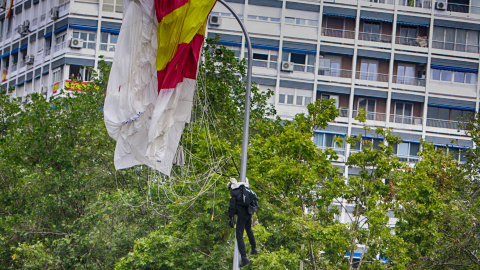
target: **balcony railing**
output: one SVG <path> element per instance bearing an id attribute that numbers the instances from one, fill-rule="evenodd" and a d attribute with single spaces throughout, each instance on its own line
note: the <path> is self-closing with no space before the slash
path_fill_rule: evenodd
<path id="1" fill-rule="evenodd" d="M 325 36 L 341 38 L 354 39 L 355 37 L 355 31 L 340 29 L 326 28 L 322 28 L 322 35 Z"/>
<path id="2" fill-rule="evenodd" d="M 394 0 L 362 0 L 365 2 L 376 3 L 387 4 L 392 5 L 394 4 Z"/>
<path id="3" fill-rule="evenodd" d="M 392 36 L 390 35 L 383 34 L 379 33 L 361 32 L 359 34 L 359 38 L 360 40 L 369 41 L 379 42 L 386 43 L 391 43 L 392 39 Z"/>
<path id="4" fill-rule="evenodd" d="M 399 36 L 397 37 L 396 38 L 396 44 L 413 46 L 424 47 L 428 47 L 428 38 L 425 36 L 417 36 L 416 38 L 410 37 Z"/>
<path id="5" fill-rule="evenodd" d="M 66 48 L 67 44 L 66 40 L 65 42 L 60 42 L 62 43 L 56 44 L 54 46 L 54 52 L 60 51 L 61 50 L 65 48 Z"/>
<path id="6" fill-rule="evenodd" d="M 441 49 L 464 52 L 477 53 L 479 52 L 479 45 L 466 44 L 462 43 L 449 42 L 445 41 L 433 40 L 433 48 L 440 49 Z"/>
<path id="7" fill-rule="evenodd" d="M 426 125 L 430 127 L 446 128 L 451 129 L 459 129 L 466 130 L 465 123 L 463 122 L 451 120 L 436 119 L 428 118 L 427 119 Z"/>
<path id="8" fill-rule="evenodd" d="M 277 67 L 277 63 L 272 61 L 263 60 L 259 60 L 253 59 L 252 64 L 254 66 L 260 67 L 271 68 L 276 69 Z"/>
<path id="9" fill-rule="evenodd" d="M 399 157 L 399 161 L 405 162 L 416 163 L 420 160 L 420 157 L 418 156 L 409 156 L 401 155 L 397 155 L 395 156 Z"/>
<path id="10" fill-rule="evenodd" d="M 425 86 L 425 79 L 413 77 L 403 76 L 394 75 L 393 78 L 393 83 L 401 84 L 405 85 L 424 86 Z"/>
<path id="11" fill-rule="evenodd" d="M 339 117 L 348 117 L 348 108 L 339 108 L 339 113 L 340 113 Z"/>
<path id="12" fill-rule="evenodd" d="M 390 122 L 395 123 L 407 124 L 414 125 L 422 125 L 422 117 L 407 116 L 401 115 L 390 115 Z"/>
<path id="13" fill-rule="evenodd" d="M 432 5 L 432 1 L 430 0 L 399 0 L 398 3 L 399 5 L 404 6 L 416 7 L 418 8 L 431 9 Z"/>
<path id="14" fill-rule="evenodd" d="M 366 113 L 366 118 L 367 120 L 380 121 L 385 121 L 386 119 L 386 115 L 385 113 L 367 112 Z M 358 115 L 358 110 L 354 110 L 353 113 L 353 118 L 357 117 Z"/>
<path id="15" fill-rule="evenodd" d="M 319 69 L 318 71 L 318 75 L 321 75 L 335 77 L 347 78 L 351 78 L 352 72 L 351 70 L 337 69 Z"/>
<path id="16" fill-rule="evenodd" d="M 373 81 L 384 82 L 388 82 L 388 74 L 384 74 L 371 72 L 363 71 L 357 71 L 356 74 L 356 79 L 363 80 Z"/>

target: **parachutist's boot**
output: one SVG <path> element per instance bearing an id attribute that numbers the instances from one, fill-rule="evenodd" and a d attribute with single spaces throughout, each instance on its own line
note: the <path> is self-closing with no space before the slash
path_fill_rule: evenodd
<path id="1" fill-rule="evenodd" d="M 250 261 L 248 257 L 246 256 L 242 256 L 241 259 L 240 267 L 246 266 L 249 262 L 250 264 Z"/>
<path id="2" fill-rule="evenodd" d="M 259 253 L 257 249 L 258 248 L 252 248 L 251 253 L 251 255 L 255 255 Z"/>

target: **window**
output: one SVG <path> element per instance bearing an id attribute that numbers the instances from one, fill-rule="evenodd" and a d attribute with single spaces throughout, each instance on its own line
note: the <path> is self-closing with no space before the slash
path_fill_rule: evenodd
<path id="1" fill-rule="evenodd" d="M 392 147 L 394 147 L 394 153 L 399 157 L 400 161 L 415 162 L 419 161 L 418 153 L 420 150 L 420 144 L 417 142 L 401 142 L 403 143 L 396 144 Z"/>
<path id="2" fill-rule="evenodd" d="M 294 62 L 294 71 L 298 71 L 314 73 L 315 58 L 315 55 L 311 54 L 307 54 L 291 52 L 284 52 L 282 56 L 282 61 Z"/>
<path id="3" fill-rule="evenodd" d="M 380 24 L 375 22 L 364 22 L 363 27 L 363 40 L 372 41 L 379 41 L 380 39 Z"/>
<path id="4" fill-rule="evenodd" d="M 427 114 L 427 118 L 437 119 L 448 120 L 460 120 L 465 118 L 466 120 L 470 120 L 472 117 L 473 112 L 468 110 L 464 110 L 449 108 L 440 107 L 428 106 Z"/>
<path id="5" fill-rule="evenodd" d="M 341 74 L 341 64 L 342 58 L 338 56 L 330 55 L 324 57 L 320 56 L 319 61 L 319 69 L 318 74 L 321 75 L 325 75 L 335 77 L 342 77 L 340 76 L 346 77 L 346 74 Z"/>
<path id="6" fill-rule="evenodd" d="M 344 155 L 345 153 L 344 148 L 345 150 L 345 143 L 344 138 L 345 140 L 345 135 L 340 134 L 326 133 L 315 133 L 314 139 L 313 139 L 315 144 L 320 148 L 322 149 L 331 148 L 335 149 L 338 154 L 340 155 Z M 343 139 L 341 140 L 343 141 L 341 145 L 338 145 L 335 141 L 335 137 L 339 137 Z"/>
<path id="7" fill-rule="evenodd" d="M 7 38 L 11 37 L 12 33 L 13 23 L 13 16 L 11 16 L 7 19 L 7 23 L 6 36 Z"/>
<path id="8" fill-rule="evenodd" d="M 66 46 L 66 33 L 63 34 L 59 35 L 58 34 L 55 38 L 55 42 L 54 51 L 56 52 L 65 48 Z"/>
<path id="9" fill-rule="evenodd" d="M 366 147 L 371 147 L 374 149 L 379 149 L 379 145 L 383 143 L 383 139 L 381 138 L 374 138 L 362 137 L 362 139 L 361 141 L 357 141 L 356 143 L 353 147 L 352 152 L 357 152 L 361 151 Z"/>
<path id="10" fill-rule="evenodd" d="M 332 99 L 335 100 L 335 107 L 338 108 L 339 106 L 339 96 L 337 95 L 325 94 L 321 94 L 321 99 L 325 99 L 328 100 Z"/>
<path id="11" fill-rule="evenodd" d="M 458 162 L 463 163 L 467 161 L 468 160 L 466 156 L 466 154 L 468 150 L 468 148 L 459 147 L 447 146 L 442 146 L 436 145 L 435 148 L 438 151 L 442 151 L 446 154 L 448 154 L 452 155 L 452 158 Z"/>
<path id="12" fill-rule="evenodd" d="M 95 43 L 96 33 L 92 32 L 86 32 L 78 31 L 74 31 L 73 34 L 73 38 L 81 38 L 79 39 L 83 40 L 83 48 L 94 49 L 95 49 Z"/>
<path id="13" fill-rule="evenodd" d="M 418 27 L 404 26 L 400 26 L 399 44 L 416 46 L 417 45 L 416 40 Z"/>
<path id="14" fill-rule="evenodd" d="M 259 49 L 254 49 L 253 56 L 253 66 L 263 67 L 277 69 L 278 51 L 273 50 Z M 249 53 L 245 52 L 245 58 L 248 58 L 248 54 Z"/>
<path id="15" fill-rule="evenodd" d="M 62 67 L 61 67 L 59 68 L 58 68 L 52 71 L 53 81 L 54 84 L 59 82 L 63 80 L 62 71 Z"/>
<path id="16" fill-rule="evenodd" d="M 433 47 L 439 49 L 451 50 L 465 52 L 478 53 L 479 41 L 479 32 L 475 30 L 469 30 L 435 26 L 433 34 Z"/>
<path id="17" fill-rule="evenodd" d="M 13 71 L 17 70 L 18 58 L 18 53 L 15 53 L 10 56 L 12 56 L 11 59 L 11 71 Z"/>
<path id="18" fill-rule="evenodd" d="M 415 72 L 415 66 L 413 65 L 403 64 L 399 64 L 397 68 L 397 83 L 402 84 L 413 85 L 415 81 L 415 76 L 414 78 Z"/>
<path id="19" fill-rule="evenodd" d="M 102 11 L 108 12 L 112 12 L 121 13 L 123 12 L 122 8 L 122 4 L 123 6 L 122 0 L 104 0 L 103 3 Z"/>
<path id="20" fill-rule="evenodd" d="M 446 82 L 450 82 L 468 84 L 476 84 L 477 82 L 477 74 L 472 72 L 455 71 L 449 70 L 431 68 L 431 79 L 433 80 L 437 80 Z"/>
<path id="21" fill-rule="evenodd" d="M 250 20 L 265 21 L 280 23 L 280 18 L 272 17 L 261 16 L 253 15 L 249 15 L 246 17 Z"/>
<path id="22" fill-rule="evenodd" d="M 118 34 L 111 33 L 101 32 L 101 39 L 100 50 L 107 51 L 115 51 L 116 46 L 118 38 Z"/>
<path id="23" fill-rule="evenodd" d="M 285 17 L 285 23 L 290 24 L 302 25 L 309 26 L 317 26 L 318 24 L 318 20 L 307 19 L 303 18 L 287 17 Z"/>
<path id="24" fill-rule="evenodd" d="M 311 91 L 303 90 L 286 89 L 282 89 L 279 95 L 279 104 L 295 105 L 302 106 L 306 106 L 311 103 Z"/>
<path id="25" fill-rule="evenodd" d="M 378 62 L 379 61 L 362 59 L 360 70 L 360 78 L 361 80 L 365 80 L 376 81 L 377 80 Z"/>
<path id="26" fill-rule="evenodd" d="M 45 46 L 44 44 L 45 50 L 45 56 L 51 55 L 50 54 L 52 42 L 52 40 L 51 36 L 44 38 L 45 43 L 44 41 Z"/>
<path id="27" fill-rule="evenodd" d="M 395 107 L 394 122 L 397 123 L 409 124 L 413 124 L 413 105 L 412 103 L 400 102 L 395 102 Z"/>
<path id="28" fill-rule="evenodd" d="M 376 105 L 376 101 L 375 99 L 363 98 L 359 98 L 358 103 L 358 110 L 362 109 L 366 111 L 368 120 L 375 120 Z"/>

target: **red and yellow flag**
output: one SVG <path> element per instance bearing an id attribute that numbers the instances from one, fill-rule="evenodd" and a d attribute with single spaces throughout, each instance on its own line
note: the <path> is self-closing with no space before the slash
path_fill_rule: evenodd
<path id="1" fill-rule="evenodd" d="M 170 174 L 172 164 L 185 124 L 189 122 L 196 83 L 196 78 L 202 44 L 204 39 L 207 17 L 217 0 L 146 0 L 132 1 L 124 0 L 124 17 L 117 44 L 116 51 L 110 75 L 104 109 L 105 123 L 110 136 L 117 141 L 114 160 L 116 169 L 122 169 L 136 165 L 145 164 L 167 175 Z"/>

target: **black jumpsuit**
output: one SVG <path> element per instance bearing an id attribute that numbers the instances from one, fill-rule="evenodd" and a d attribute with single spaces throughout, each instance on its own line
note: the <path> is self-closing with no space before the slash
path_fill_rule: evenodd
<path id="1" fill-rule="evenodd" d="M 231 189 L 231 195 L 229 211 L 229 217 L 232 218 L 237 213 L 236 236 L 239 251 L 242 257 L 246 257 L 246 249 L 245 244 L 243 238 L 243 232 L 245 229 L 252 249 L 256 249 L 256 243 L 254 235 L 251 227 L 252 223 L 252 216 L 248 212 L 248 207 L 243 205 L 243 194 L 241 188 Z"/>

